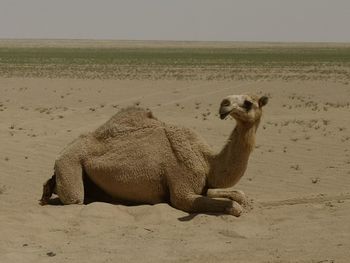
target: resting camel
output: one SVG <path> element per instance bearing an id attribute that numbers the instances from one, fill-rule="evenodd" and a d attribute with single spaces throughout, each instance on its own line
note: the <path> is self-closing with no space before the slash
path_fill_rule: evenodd
<path id="1" fill-rule="evenodd" d="M 204 140 L 190 129 L 167 124 L 155 118 L 151 112 L 140 108 L 128 108 L 120 111 L 94 132 L 81 136 L 70 144 L 62 153 L 55 163 L 53 176 L 44 184 L 41 205 L 49 203 L 52 194 L 56 192 L 62 204 L 83 204 L 87 194 L 84 177 L 88 178 L 101 190 L 114 200 L 125 201 L 138 204 L 154 204 L 164 202 L 168 202 L 175 208 L 191 213 L 226 213 L 239 217 L 246 199 L 243 191 L 234 191 L 221 189 L 234 186 L 240 179 L 246 170 L 249 157 L 255 145 L 255 136 L 262 114 L 262 107 L 267 104 L 269 98 L 246 95 L 230 95 L 222 100 L 219 111 L 221 119 L 225 119 L 229 115 L 236 120 L 236 125 L 226 144 L 219 153 L 214 153 Z"/>

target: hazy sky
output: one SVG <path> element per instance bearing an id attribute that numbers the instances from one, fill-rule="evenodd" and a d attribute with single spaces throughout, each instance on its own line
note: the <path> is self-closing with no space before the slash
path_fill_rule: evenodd
<path id="1" fill-rule="evenodd" d="M 350 0 L 203 0 L 0 0 L 0 38 L 64 38 L 146 40 L 189 40 L 232 41 L 319 41 L 350 42 Z"/>

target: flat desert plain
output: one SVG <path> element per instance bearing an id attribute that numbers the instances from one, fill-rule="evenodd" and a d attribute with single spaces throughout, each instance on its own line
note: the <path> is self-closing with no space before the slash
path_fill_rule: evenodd
<path id="1" fill-rule="evenodd" d="M 0 41 L 0 262 L 255 262 L 349 262 L 350 251 L 350 46 L 342 44 L 197 43 L 26 41 Z M 129 206 L 97 202 L 86 205 L 39 205 L 43 183 L 52 175 L 54 162 L 64 147 L 79 135 L 93 130 L 106 121 L 121 108 L 134 105 L 151 109 L 156 117 L 163 121 L 195 129 L 217 152 L 224 145 L 235 124 L 233 119 L 219 120 L 218 109 L 222 98 L 228 95 L 246 93 L 270 96 L 257 135 L 257 143 L 244 176 L 234 188 L 243 190 L 251 201 L 251 208 L 238 218 L 228 215 L 190 214 L 177 210 L 166 204 Z"/>

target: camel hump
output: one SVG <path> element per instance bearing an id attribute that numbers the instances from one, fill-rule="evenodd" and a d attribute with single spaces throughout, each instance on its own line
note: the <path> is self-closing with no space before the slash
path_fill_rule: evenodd
<path id="1" fill-rule="evenodd" d="M 130 134 L 135 131 L 150 128 L 155 128 L 163 125 L 163 123 L 154 117 L 153 113 L 149 110 L 141 108 L 135 107 L 129 107 L 121 110 L 113 116 L 105 123 L 98 128 L 93 134 L 97 139 L 106 139 L 116 137 L 120 135 Z"/>
<path id="2" fill-rule="evenodd" d="M 210 149 L 200 136 L 193 131 L 187 128 L 171 125 L 167 125 L 165 129 L 167 136 L 174 154 L 178 161 L 178 162 L 183 164 L 187 168 L 193 171 L 201 173 L 205 172 L 207 164 L 205 161 L 207 156 L 205 155 L 210 154 Z"/>
<path id="3" fill-rule="evenodd" d="M 133 107 L 129 107 L 122 109 L 111 118 L 111 119 L 118 118 L 116 119 L 121 119 L 126 117 L 126 119 L 135 118 L 148 119 L 146 118 L 152 119 L 156 119 L 151 111 L 152 110 L 131 106 Z"/>

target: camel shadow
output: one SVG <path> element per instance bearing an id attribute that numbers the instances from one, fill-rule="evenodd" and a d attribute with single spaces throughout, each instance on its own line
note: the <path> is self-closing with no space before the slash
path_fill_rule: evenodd
<path id="1" fill-rule="evenodd" d="M 53 197 L 55 198 L 52 198 L 47 201 L 47 205 L 58 206 L 63 206 L 63 204 L 59 198 L 57 197 Z"/>
<path id="2" fill-rule="evenodd" d="M 199 215 L 205 215 L 217 217 L 223 215 L 227 215 L 224 213 L 191 213 L 185 216 L 181 217 L 180 218 L 179 216 L 178 221 L 183 222 L 187 222 L 192 220 Z"/>
<path id="3" fill-rule="evenodd" d="M 186 216 L 180 217 L 179 216 L 178 221 L 183 222 L 191 221 L 193 219 L 200 214 L 197 213 L 193 213 Z"/>

